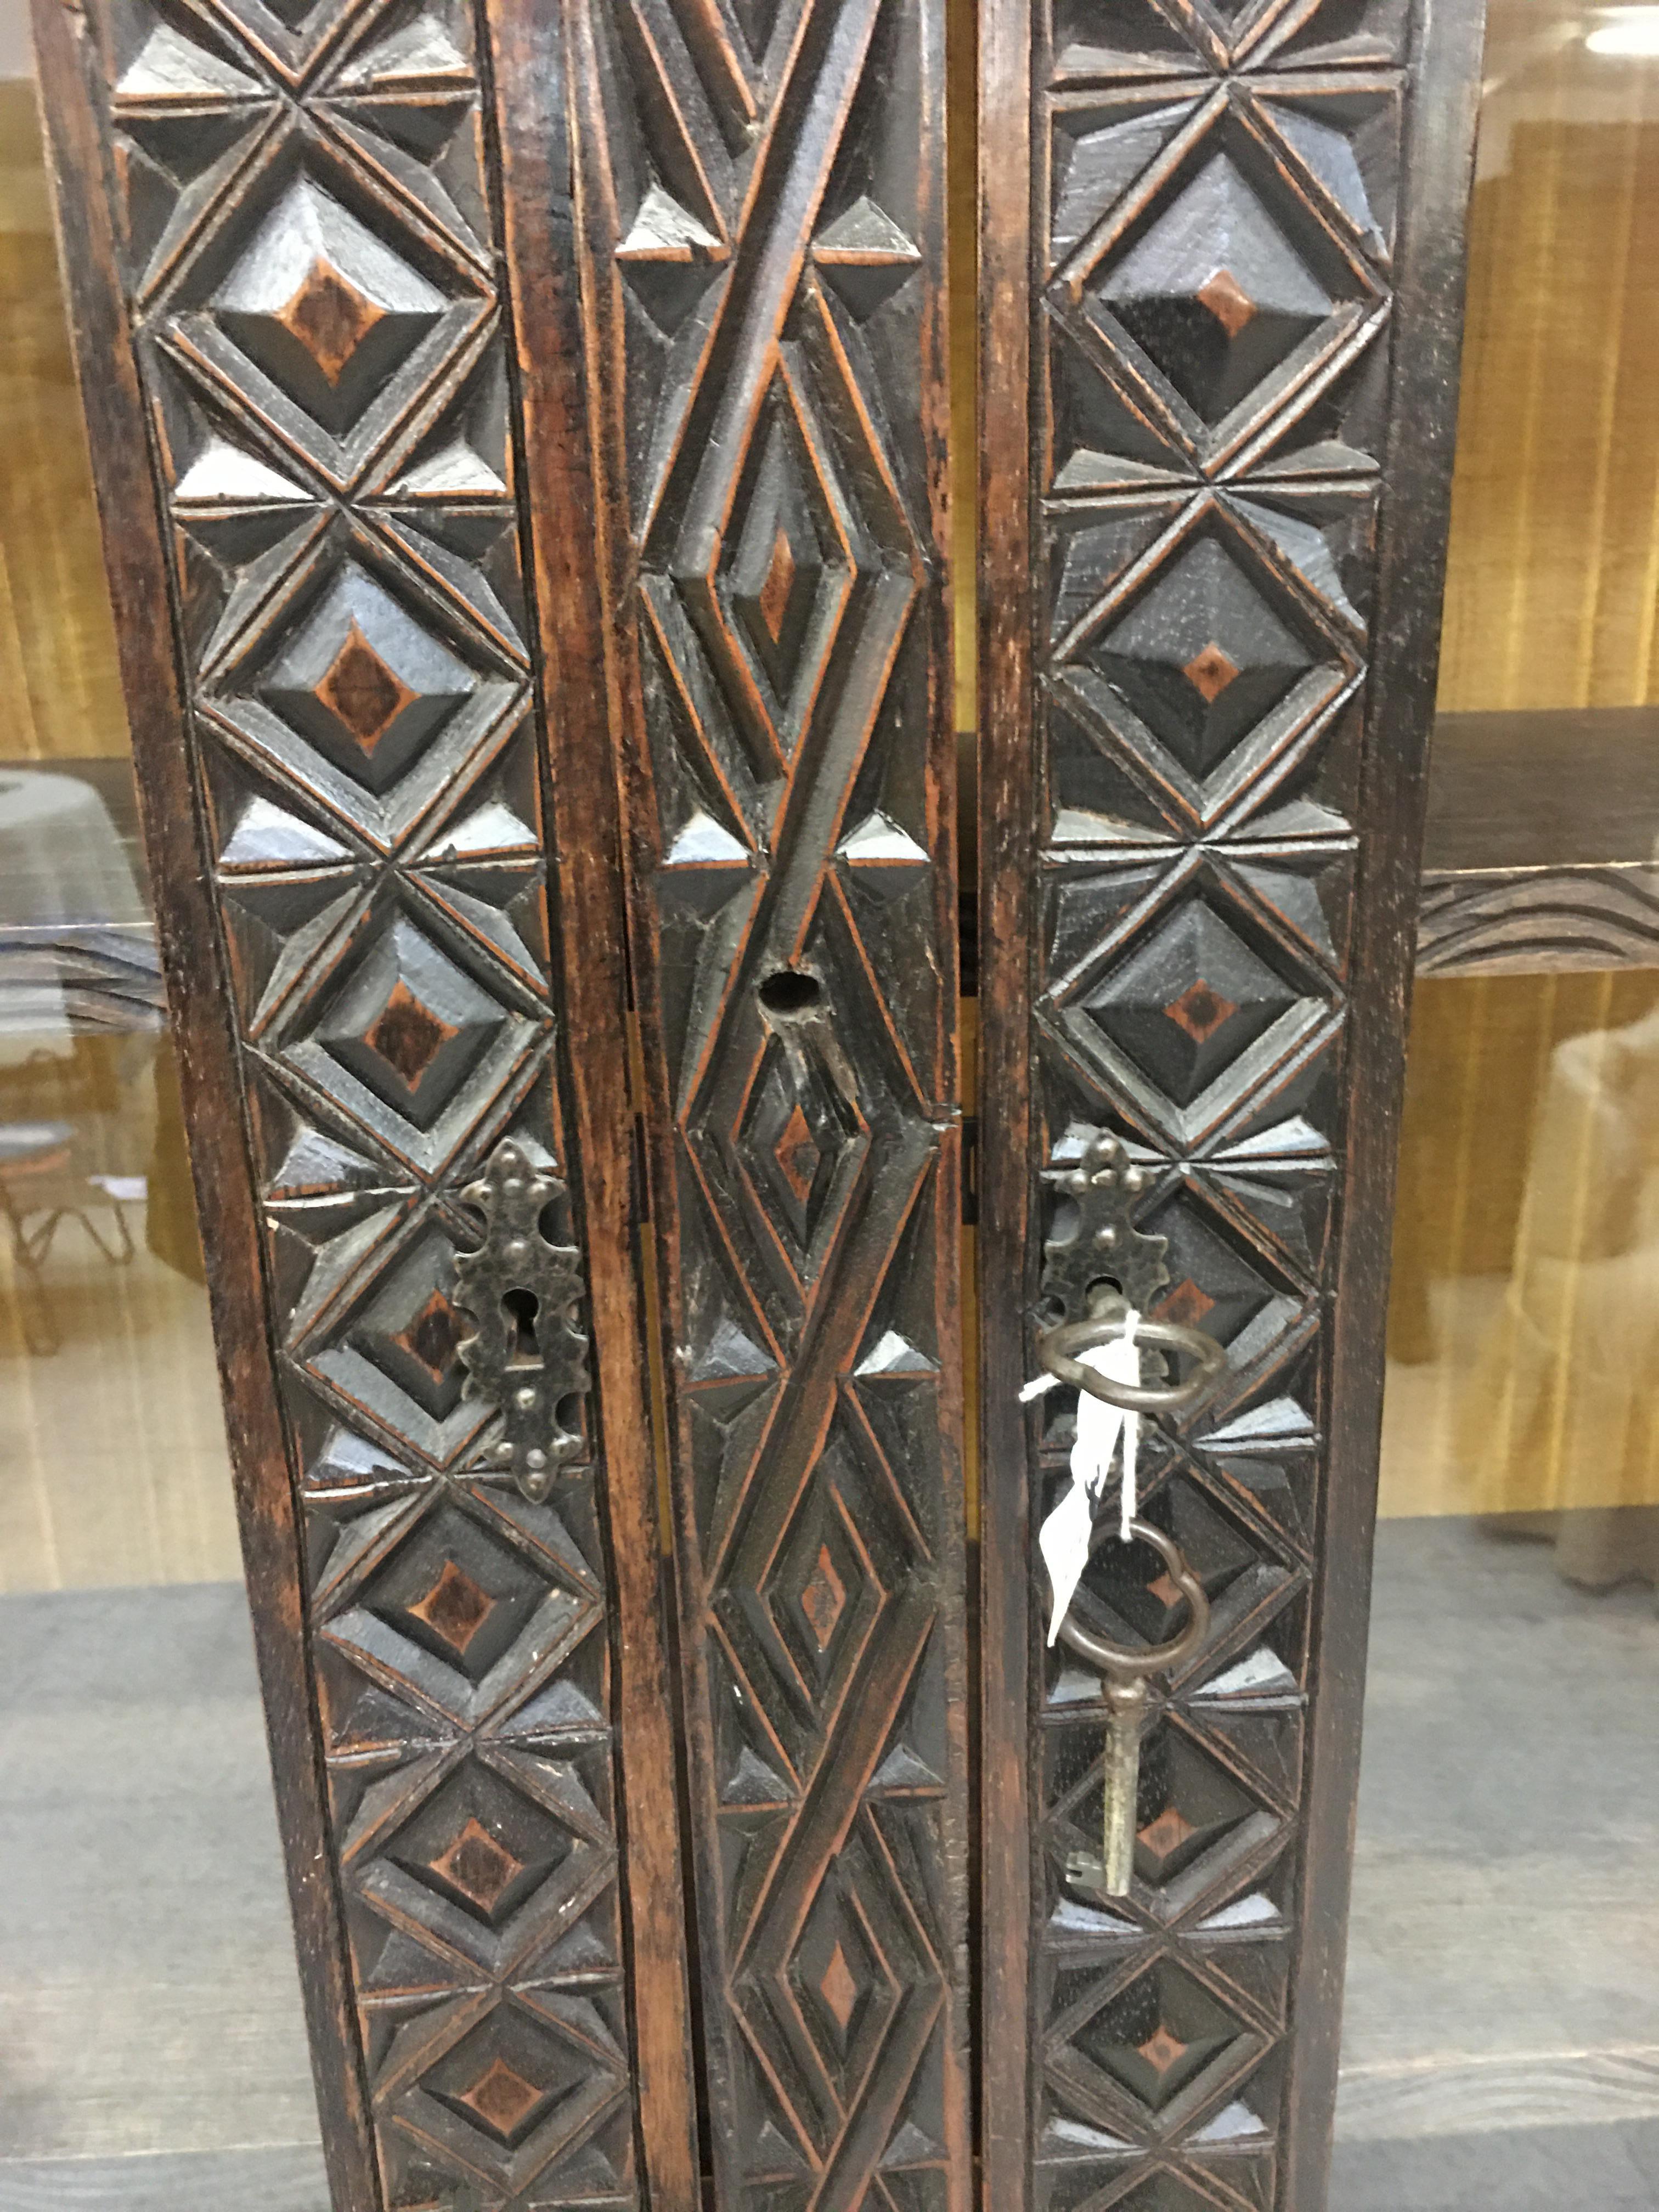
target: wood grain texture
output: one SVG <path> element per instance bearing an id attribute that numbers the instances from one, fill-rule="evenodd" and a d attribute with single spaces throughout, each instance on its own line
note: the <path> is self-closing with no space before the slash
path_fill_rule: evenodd
<path id="1" fill-rule="evenodd" d="M 942 8 L 891 0 L 811 0 L 771 10 L 670 0 L 570 0 L 578 254 L 611 641 L 607 664 L 632 842 L 633 972 L 644 1041 L 652 1200 L 662 1297 L 703 2038 L 714 2198 L 722 2206 L 964 2205 L 969 2186 L 965 2058 L 965 1708 L 962 1546 L 953 768 L 947 597 Z"/>
<path id="2" fill-rule="evenodd" d="M 615 1719 L 622 1699 L 665 1704 L 626 1115 L 623 957 L 609 751 L 575 711 L 546 739 L 538 586 L 520 558 L 534 501 L 562 489 L 528 470 L 501 293 L 498 163 L 474 19 L 465 8 L 344 4 L 281 15 L 241 2 L 195 10 L 112 6 L 88 22 L 45 7 L 42 39 L 79 48 L 53 79 L 64 118 L 58 167 L 104 517 L 206 1240 L 336 2203 L 342 2208 L 639 2202 L 643 2179 L 692 2171 L 677 1892 L 658 1879 L 671 1801 L 660 1729 L 625 1865 Z M 576 1409 L 586 1441 L 539 1504 L 492 1472 L 497 1415 L 464 1390 L 453 1261 L 483 1234 L 461 1193 L 504 1135 L 569 1181 L 545 1233 L 583 1248 L 598 1389 Z M 675 2073 L 653 2080 L 643 2173 L 634 2048 L 660 2061 L 665 2003 L 678 2039 Z M 626 1910 L 628 1874 L 647 1878 L 636 1948 Z M 568 542 L 568 503 L 536 543 Z M 653 2002 L 635 2008 L 631 1967 L 651 1977 Z"/>
<path id="3" fill-rule="evenodd" d="M 660 2207 L 697 2203 L 700 2179 L 673 1702 L 662 1599 L 654 1451 L 641 1354 L 647 1328 L 639 1268 L 641 1194 L 635 1187 L 635 1119 L 617 1110 L 632 1087 L 617 1012 L 629 998 L 618 797 L 612 775 L 606 626 L 589 536 L 605 531 L 589 453 L 570 223 L 574 179 L 565 27 L 542 6 L 489 0 L 505 233 L 548 712 L 543 754 L 561 841 L 567 1018 L 581 1048 L 570 1060 L 574 1115 L 586 1171 L 587 1250 L 599 1389 L 613 1474 L 608 1500 L 617 1632 L 616 1650 L 630 1917 L 636 2074 L 648 2201 Z"/>
<path id="4" fill-rule="evenodd" d="M 1417 855 L 1455 360 L 1456 288 L 1479 27 L 1462 10 L 1449 52 L 1425 58 L 1440 22 L 1392 5 L 1115 9 L 1094 0 L 992 1 L 982 40 L 982 698 L 981 908 L 987 930 L 981 1111 L 988 1132 L 981 1212 L 988 1458 L 1007 1491 L 983 1522 L 985 1821 L 1029 1838 L 1029 1877 L 1000 1839 L 985 1856 L 986 1986 L 1010 2032 L 985 2051 L 988 2172 L 1002 2208 L 1084 2202 L 1322 2205 L 1340 1978 L 1346 1820 L 1353 1789 L 1391 1163 L 1406 1008 L 1400 925 Z M 1146 1455 L 1142 1511 L 1178 1538 L 1212 1598 L 1210 1638 L 1158 1701 L 1145 1746 L 1133 1897 L 1115 1914 L 1067 1889 L 1064 1866 L 1099 1830 L 1104 1716 L 1097 1681 L 1036 1641 L 1043 1615 L 1029 1532 L 1065 1470 L 1071 1410 L 1050 1398 L 1015 1433 L 1047 1208 L 1031 1186 L 1079 1124 L 1112 1127 L 1149 1176 L 1139 1227 L 1169 1239 L 1168 1317 L 1199 1322 L 1226 1344 L 1230 1370 L 1218 1397 Z M 1082 1605 L 1105 1634 L 1162 1641 L 1179 1610 L 1152 1558 L 1105 1546 L 1085 1577 Z M 1030 160 L 1012 179 L 1013 82 L 1029 81 Z"/>
<path id="5" fill-rule="evenodd" d="M 1571 969 L 1596 970 L 1659 966 L 1659 866 L 1481 870 L 1451 875 L 1425 873 L 1420 884 L 1416 959 L 1419 974 L 1438 975 L 1475 973 L 1531 974 Z"/>
<path id="6" fill-rule="evenodd" d="M 1654 708 L 1602 707 L 1577 710 L 1438 714 L 1435 726 L 1419 913 L 1417 966 L 1423 974 L 1530 973 L 1652 966 L 1659 957 L 1659 764 Z"/>

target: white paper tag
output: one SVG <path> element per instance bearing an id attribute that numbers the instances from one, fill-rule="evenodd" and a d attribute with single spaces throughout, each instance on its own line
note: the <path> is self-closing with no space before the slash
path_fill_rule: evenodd
<path id="1" fill-rule="evenodd" d="M 1139 1418 L 1080 1390 L 1075 1440 L 1070 1461 L 1073 1482 L 1042 1525 L 1037 1540 L 1049 1574 L 1054 1599 L 1048 1642 L 1053 1645 L 1086 1565 L 1093 1521 L 1109 1479 L 1112 1458 L 1121 1437 L 1124 1467 L 1121 1531 L 1126 1540 L 1135 1509 L 1135 1468 Z M 1135 1338 L 1139 1316 L 1133 1311 L 1127 1316 L 1122 1335 L 1081 1354 L 1079 1361 L 1115 1381 L 1139 1383 L 1141 1362 Z"/>

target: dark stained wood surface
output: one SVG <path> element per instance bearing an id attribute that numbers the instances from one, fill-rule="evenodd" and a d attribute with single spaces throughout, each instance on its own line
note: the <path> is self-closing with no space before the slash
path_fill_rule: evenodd
<path id="1" fill-rule="evenodd" d="M 1659 962 L 1659 709 L 1636 708 L 1440 715 L 1435 726 L 1420 892 L 1417 964 L 1422 974 L 1516 973 L 1653 965 Z"/>
<path id="2" fill-rule="evenodd" d="M 1395 1182 L 1415 946 L 1417 888 L 1427 793 L 1425 748 L 1433 715 L 1462 339 L 1468 209 L 1479 100 L 1485 8 L 1422 3 L 1413 15 L 1390 399 L 1359 817 L 1360 872 L 1355 921 L 1342 1208 L 1336 1231 L 1328 1407 L 1328 1455 L 1310 1650 L 1310 1711 L 1286 2109 L 1283 2212 L 1325 2212 L 1329 2179 L 1370 1617 Z"/>
<path id="3" fill-rule="evenodd" d="M 632 836 L 633 971 L 643 1038 L 682 1631 L 680 1653 L 714 2200 L 720 2206 L 966 2206 L 970 2185 L 964 1991 L 966 1808 L 953 765 L 946 598 L 943 8 L 932 0 L 830 0 L 771 11 L 572 0 L 578 246 L 591 411 L 602 479 L 598 560 L 611 617 L 607 666 Z"/>
<path id="4" fill-rule="evenodd" d="M 1324 2201 L 1376 1468 L 1389 1218 L 1454 402 L 1461 247 L 1480 35 L 1479 9 L 1272 5 L 1235 18 L 1199 5 L 1127 15 L 1090 0 L 991 0 L 981 21 L 981 1279 L 988 1481 L 982 1529 L 984 1930 L 986 2173 L 999 2212 L 1056 2202 L 1231 2202 L 1316 2212 Z M 1211 1595 L 1210 1639 L 1158 1702 L 1144 1751 L 1134 1896 L 1112 1914 L 1066 1885 L 1067 1852 L 1097 1849 L 1104 1715 L 1097 1684 L 1038 1642 L 1044 1609 L 1030 1533 L 1065 1469 L 1068 1408 L 1019 1413 L 1048 1203 L 1033 1187 L 1074 1122 L 1109 1123 L 1152 1174 L 1140 1227 L 1167 1237 L 1173 1288 L 1161 1309 L 1224 1340 L 1231 1370 L 1215 1401 L 1143 1451 L 1143 1511 L 1178 1537 Z M 1158 1641 L 1178 1620 L 1154 1559 L 1107 1545 L 1085 1578 L 1091 1626 Z"/>
<path id="5" fill-rule="evenodd" d="M 533 0 L 488 0 L 502 156 L 503 226 L 513 307 L 546 708 L 543 756 L 560 843 L 566 1015 L 574 1041 L 568 1074 L 586 1182 L 586 1248 L 599 1389 L 607 1442 L 610 1561 L 617 1591 L 615 1642 L 630 1917 L 635 2069 L 648 2202 L 695 2206 L 701 2189 L 685 1923 L 685 1892 L 671 1675 L 664 1616 L 655 1456 L 641 1352 L 647 1330 L 639 1255 L 642 1192 L 635 1187 L 635 1121 L 618 1108 L 632 1089 L 619 1011 L 629 1000 L 619 801 L 611 768 L 605 623 L 591 535 L 603 530 L 589 453 L 569 213 L 573 181 L 565 48 L 556 15 Z"/>
<path id="6" fill-rule="evenodd" d="M 1659 854 L 1659 707 L 1443 714 L 1436 717 L 1429 761 L 1428 801 L 1421 865 L 1426 876 L 1437 877 L 1497 870 L 1603 868 L 1654 862 Z"/>
<path id="7" fill-rule="evenodd" d="M 609 743 L 568 665 L 572 549 L 592 538 L 579 430 L 559 410 L 556 313 L 537 292 L 533 229 L 517 329 L 543 383 L 521 410 L 503 308 L 499 153 L 471 14 L 349 6 L 289 19 L 249 0 L 191 13 L 60 10 L 46 2 L 37 26 L 101 511 L 183 1081 L 332 2189 L 342 2212 L 391 2205 L 694 2200 L 696 2174 L 669 1725 L 630 1164 L 621 880 Z M 504 1133 L 557 1164 L 571 1191 L 544 1232 L 584 1248 L 596 1389 L 560 1414 L 588 1438 L 539 1505 L 491 1470 L 496 1413 L 462 1387 L 453 1262 L 483 1232 L 461 1194 Z M 539 31 L 504 6 L 494 18 L 504 64 L 526 75 L 513 118 L 559 114 L 558 55 L 520 51 Z M 509 193 L 532 226 L 569 191 L 553 132 L 520 154 L 544 166 Z"/>

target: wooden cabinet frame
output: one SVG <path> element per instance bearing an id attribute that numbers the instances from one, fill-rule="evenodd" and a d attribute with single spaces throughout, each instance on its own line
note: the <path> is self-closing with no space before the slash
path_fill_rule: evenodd
<path id="1" fill-rule="evenodd" d="M 36 0 L 56 197 L 191 1149 L 331 2188 L 341 2212 L 1314 2212 L 1325 2202 L 1372 1536 L 1393 1175 L 1453 426 L 1480 7 L 1433 0 L 980 0 L 978 1587 L 969 1589 L 956 775 L 950 679 L 945 0 Z M 1221 1400 L 1152 1450 L 1147 1507 L 1185 1530 L 1216 1587 L 1212 1643 L 1159 1702 L 1141 1886 L 1116 1925 L 1079 1916 L 1057 1875 L 1057 1835 L 1092 1814 L 1088 1686 L 1063 1679 L 1038 1640 L 1031 1525 L 1061 1459 L 1066 1410 L 1026 1412 L 1049 1195 L 1042 1181 L 1077 1125 L 1111 1126 L 1150 1170 L 1145 1220 L 1171 1240 L 1173 1297 L 1232 1348 Z M 589 1340 L 542 1444 L 519 1418 L 532 1400 L 545 1318 L 483 1261 L 480 1188 L 522 1171 L 556 1192 L 538 1231 L 581 1274 L 566 1322 Z M 514 1380 L 532 1395 L 478 1396 L 465 1285 L 481 1272 L 524 1331 Z M 1092 1592 L 1149 1634 L 1148 1589 Z"/>

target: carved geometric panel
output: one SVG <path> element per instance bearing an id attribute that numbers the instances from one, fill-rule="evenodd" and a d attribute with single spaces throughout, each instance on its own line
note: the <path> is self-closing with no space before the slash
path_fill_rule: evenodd
<path id="1" fill-rule="evenodd" d="M 987 2109 L 1031 2110 L 987 2140 L 988 2172 L 1012 2212 L 1177 2212 L 1313 2203 L 1307 2175 L 1286 2181 L 1288 1996 L 1300 1942 L 1313 1590 L 1326 1534 L 1336 1239 L 1352 1126 L 1353 956 L 1359 832 L 1385 817 L 1395 700 L 1377 712 L 1380 478 L 1401 367 L 1395 349 L 1402 122 L 1420 28 L 1394 0 L 1233 7 L 1044 0 L 1032 10 L 996 4 L 982 36 L 985 113 L 1006 117 L 1020 46 L 1031 55 L 1030 196 L 982 161 L 986 265 L 1030 270 L 1030 328 L 1017 331 L 991 291 L 981 436 L 1005 476 L 987 483 L 985 722 L 988 875 L 1001 902 L 986 962 L 987 1144 L 1029 1117 L 1029 1158 L 984 1163 L 997 1212 L 1018 1214 L 1022 1179 L 1074 1164 L 1096 1130 L 1113 1132 L 1139 1171 L 1133 1225 L 1165 1243 L 1157 1316 L 1212 1334 L 1228 1364 L 1209 1403 L 1142 1442 L 1140 1513 L 1178 1543 L 1211 1601 L 1203 1649 L 1151 1686 L 1128 1895 L 1104 1900 L 1073 1881 L 1070 1861 L 1101 1853 L 1108 1717 L 1098 1674 L 1043 1640 L 1048 1596 L 1033 1534 L 1067 1485 L 1075 1413 L 1062 1391 L 1028 1417 L 1024 1492 L 986 1491 L 987 1771 L 998 1776 L 990 1818 L 1026 1821 L 1031 1874 L 990 1840 L 987 1970 L 1000 2004 L 1026 2004 L 1024 2051 L 986 2047 Z M 1094 1634 L 1137 1645 L 1176 1636 L 1185 1603 L 1150 1547 L 1100 1545 L 1072 1602 Z M 1042 1240 L 1056 1233 L 1047 1183 L 1020 1252 L 988 1211 L 988 1359 L 1030 1375 Z M 1024 1644 L 1026 1710 L 1000 1710 L 995 1674 Z M 1031 1565 L 1032 1580 L 1004 1627 L 994 1599 Z M 993 1455 L 1019 1437 L 988 1401 Z M 1030 453 L 1005 432 L 1030 401 Z M 1012 881 L 1026 834 L 1030 881 Z"/>
<path id="2" fill-rule="evenodd" d="M 620 320 L 616 353 L 588 366 L 590 390 L 623 418 L 610 493 L 630 535 L 608 579 L 612 623 L 637 653 L 641 716 L 624 762 L 643 860 L 634 922 L 653 1105 L 653 1212 L 665 1297 L 686 1715 L 715 2200 L 764 2212 L 820 2204 L 961 2207 L 970 2186 L 962 2070 L 964 1799 L 961 1535 L 955 1347 L 956 1080 L 950 725 L 943 650 L 942 19 L 902 0 L 823 0 L 703 13 L 674 0 L 650 15 L 608 2 L 582 9 L 594 49 L 575 106 L 605 125 L 577 146 L 586 204 L 608 212 L 581 264 L 589 311 Z"/>
<path id="3" fill-rule="evenodd" d="M 341 1975 L 344 1998 L 325 2031 L 356 2045 L 325 2087 L 337 2125 L 362 2079 L 375 2178 L 360 2187 L 391 2212 L 638 2201 L 635 2098 L 621 1875 L 609 1615 L 614 1602 L 605 1475 L 588 1434 L 537 1504 L 496 1468 L 501 1410 L 471 1390 L 457 1346 L 471 1329 L 456 1264 L 484 1235 L 466 1191 L 501 1138 L 574 1187 L 554 945 L 512 398 L 475 10 L 452 0 L 380 9 L 354 0 L 111 0 L 97 26 L 125 284 L 182 642 L 190 752 L 225 951 L 264 1245 L 268 1323 L 305 1563 L 303 1680 L 325 1778 L 328 1863 L 302 1868 L 301 1886 L 331 1886 L 342 1956 L 306 1962 L 319 1988 Z M 819 524 L 786 458 L 774 499 L 780 565 L 763 572 L 752 612 L 767 651 L 797 659 Z M 792 1206 L 807 1155 L 781 1128 L 775 1202 Z M 579 1201 L 560 1197 L 543 1231 L 580 1243 Z M 367 2172 L 343 2139 L 331 2145 L 339 2170 Z"/>

